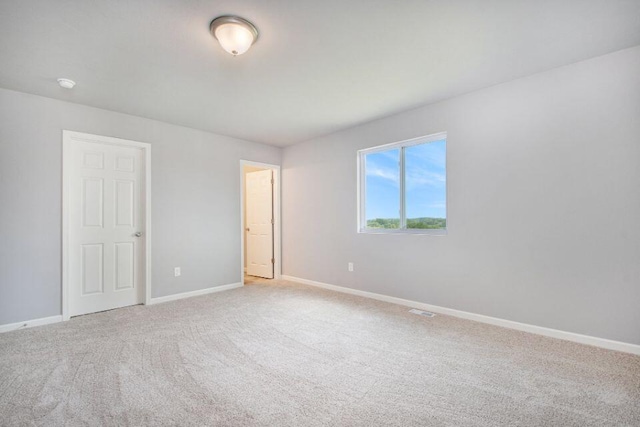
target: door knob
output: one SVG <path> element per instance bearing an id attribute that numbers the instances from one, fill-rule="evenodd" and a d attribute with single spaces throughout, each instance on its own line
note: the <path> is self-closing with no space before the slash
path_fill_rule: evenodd
<path id="1" fill-rule="evenodd" d="M 142 236 L 142 232 L 137 232 L 133 235 L 136 237 L 140 237 Z"/>

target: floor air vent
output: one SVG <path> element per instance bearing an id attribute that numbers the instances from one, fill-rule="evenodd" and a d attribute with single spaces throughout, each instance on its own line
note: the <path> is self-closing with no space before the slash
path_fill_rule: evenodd
<path id="1" fill-rule="evenodd" d="M 417 314 L 421 316 L 428 317 L 434 317 L 435 315 L 434 313 L 417 309 L 413 309 L 409 310 L 410 313 Z"/>

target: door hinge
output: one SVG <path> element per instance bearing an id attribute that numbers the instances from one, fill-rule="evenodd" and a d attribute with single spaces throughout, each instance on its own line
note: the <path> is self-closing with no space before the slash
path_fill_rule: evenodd
<path id="1" fill-rule="evenodd" d="M 272 265 L 273 264 L 275 264 L 275 260 L 273 257 L 271 260 Z"/>
<path id="2" fill-rule="evenodd" d="M 271 220 L 271 224 L 274 224 L 274 220 L 273 217 Z"/>
<path id="3" fill-rule="evenodd" d="M 272 177 L 271 182 L 272 186 L 274 184 L 274 180 Z"/>

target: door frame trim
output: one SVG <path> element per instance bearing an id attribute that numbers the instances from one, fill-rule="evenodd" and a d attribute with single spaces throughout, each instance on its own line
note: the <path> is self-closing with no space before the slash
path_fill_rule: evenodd
<path id="1" fill-rule="evenodd" d="M 251 161 L 240 159 L 240 240 L 241 244 L 240 249 L 240 282 L 244 287 L 244 269 L 245 259 L 244 254 L 245 250 L 244 246 L 244 237 L 245 229 L 244 225 L 245 217 L 245 205 L 244 201 L 245 195 L 244 166 L 250 166 L 259 167 L 272 170 L 274 182 L 273 190 L 274 220 L 274 256 L 275 260 L 274 267 L 274 279 L 280 279 L 282 274 L 281 228 L 281 166 L 278 165 Z"/>
<path id="2" fill-rule="evenodd" d="M 69 167 L 72 142 L 78 141 L 110 145 L 140 148 L 143 154 L 144 172 L 143 176 L 144 182 L 144 193 L 142 199 L 145 205 L 145 228 L 144 232 L 145 252 L 145 275 L 143 287 L 143 303 L 148 306 L 151 302 L 151 240 L 152 236 L 151 217 L 151 144 L 112 137 L 62 130 L 62 137 L 63 147 L 62 170 L 63 174 L 62 179 L 62 296 L 61 300 L 62 310 L 62 320 L 66 321 L 70 319 L 69 300 L 69 269 L 68 265 L 69 237 L 69 226 L 68 221 L 69 211 L 70 175 L 71 171 Z"/>

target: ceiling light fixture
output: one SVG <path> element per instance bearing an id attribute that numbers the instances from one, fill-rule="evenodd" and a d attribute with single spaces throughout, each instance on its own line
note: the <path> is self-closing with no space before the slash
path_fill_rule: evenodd
<path id="1" fill-rule="evenodd" d="M 251 22 L 236 16 L 226 15 L 215 18 L 210 25 L 210 32 L 218 41 L 224 50 L 235 56 L 245 53 L 254 44 L 258 37 L 258 32 L 255 26 Z"/>
<path id="2" fill-rule="evenodd" d="M 58 79 L 57 80 L 58 84 L 63 88 L 67 89 L 71 89 L 74 87 L 76 83 L 73 81 L 69 79 L 64 78 L 60 78 Z"/>

